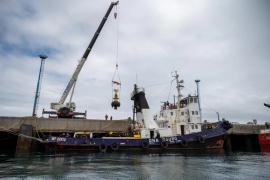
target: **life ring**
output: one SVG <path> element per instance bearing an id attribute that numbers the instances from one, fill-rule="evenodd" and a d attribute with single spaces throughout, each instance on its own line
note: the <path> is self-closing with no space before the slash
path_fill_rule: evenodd
<path id="1" fill-rule="evenodd" d="M 198 141 L 203 144 L 205 142 L 205 138 L 201 137 L 203 136 L 198 136 Z"/>
<path id="2" fill-rule="evenodd" d="M 111 149 L 116 151 L 117 150 L 119 149 L 119 144 L 115 142 L 111 144 Z"/>
<path id="3" fill-rule="evenodd" d="M 107 149 L 107 145 L 103 143 L 101 145 L 100 143 L 99 150 L 105 152 Z"/>
<path id="4" fill-rule="evenodd" d="M 188 142 L 185 140 L 181 140 L 181 144 L 184 148 L 185 147 L 188 145 Z"/>
<path id="5" fill-rule="evenodd" d="M 147 142 L 142 142 L 142 146 L 145 150 L 146 149 L 149 147 L 149 143 Z"/>
<path id="6" fill-rule="evenodd" d="M 168 143 L 166 141 L 162 141 L 161 144 L 162 147 L 166 149 L 168 147 Z"/>

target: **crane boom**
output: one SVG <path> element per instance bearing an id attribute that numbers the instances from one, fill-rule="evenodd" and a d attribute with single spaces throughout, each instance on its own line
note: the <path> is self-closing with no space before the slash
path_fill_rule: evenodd
<path id="1" fill-rule="evenodd" d="M 115 2 L 112 2 L 108 9 L 99 26 L 97 30 L 87 48 L 83 56 L 79 62 L 79 63 L 65 90 L 62 96 L 59 101 L 59 103 L 63 104 L 65 101 L 72 87 L 76 81 L 81 70 L 84 64 L 87 59 L 87 58 L 99 35 L 110 13 L 114 5 L 117 5 L 119 1 Z"/>
<path id="2" fill-rule="evenodd" d="M 64 106 L 64 103 L 70 91 L 75 84 L 77 80 L 79 74 L 87 58 L 99 35 L 110 13 L 113 7 L 118 4 L 119 1 L 115 1 L 117 2 L 111 2 L 111 3 L 108 9 L 99 26 L 97 30 L 87 48 L 83 56 L 80 60 L 78 65 L 70 80 L 63 93 L 59 101 L 59 103 L 51 103 L 51 108 L 57 110 Z M 69 104 L 70 106 L 70 103 Z"/>

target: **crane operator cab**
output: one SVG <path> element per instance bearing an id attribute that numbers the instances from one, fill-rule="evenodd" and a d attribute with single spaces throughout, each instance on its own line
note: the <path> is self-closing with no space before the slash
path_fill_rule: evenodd
<path id="1" fill-rule="evenodd" d="M 111 104 L 111 106 L 115 109 L 117 109 L 117 107 L 120 107 L 119 96 L 119 90 L 117 89 L 112 90 L 114 91 L 113 94 L 113 100 Z"/>

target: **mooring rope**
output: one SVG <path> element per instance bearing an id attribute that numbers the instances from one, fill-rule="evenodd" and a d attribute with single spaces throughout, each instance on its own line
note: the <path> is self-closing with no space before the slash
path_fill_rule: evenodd
<path id="1" fill-rule="evenodd" d="M 40 128 L 38 123 L 37 125 L 37 117 L 35 117 L 36 126 L 36 130 L 37 136 L 41 139 L 38 132 L 39 130 L 39 128 L 41 133 L 44 137 L 45 136 L 41 130 Z"/>
<path id="2" fill-rule="evenodd" d="M 37 138 L 30 136 L 15 132 L 6 128 L 2 126 L 0 126 L 0 128 L 4 129 L 5 131 L 11 134 L 18 136 L 24 137 L 30 139 L 36 140 L 40 142 L 44 141 L 40 138 Z"/>

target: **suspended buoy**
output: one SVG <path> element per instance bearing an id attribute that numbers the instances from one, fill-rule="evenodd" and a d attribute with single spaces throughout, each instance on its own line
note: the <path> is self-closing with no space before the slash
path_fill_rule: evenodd
<path id="1" fill-rule="evenodd" d="M 119 90 L 118 89 L 114 89 L 113 102 L 112 101 L 111 106 L 115 109 L 117 109 L 117 107 L 120 107 L 119 96 Z"/>
<path id="2" fill-rule="evenodd" d="M 116 64 L 116 67 L 115 72 L 112 79 L 112 91 L 113 89 L 112 97 L 112 101 L 111 106 L 115 109 L 117 109 L 117 107 L 120 107 L 120 103 L 119 101 L 120 97 L 121 83 L 119 74 L 118 69 L 118 64 Z M 114 76 L 117 74 L 118 76 L 118 78 Z M 116 79 L 118 80 L 115 80 Z"/>

